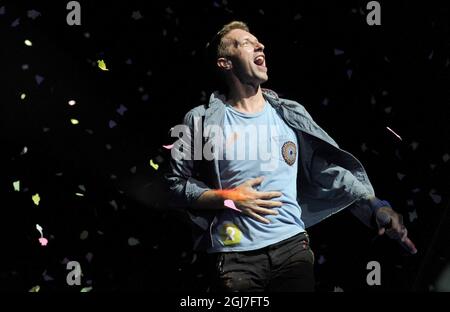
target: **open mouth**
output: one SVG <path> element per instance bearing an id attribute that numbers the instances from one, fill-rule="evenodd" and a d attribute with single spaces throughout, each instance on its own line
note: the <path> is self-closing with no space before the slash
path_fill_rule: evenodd
<path id="1" fill-rule="evenodd" d="M 260 55 L 258 56 L 254 59 L 254 63 L 259 66 L 264 66 L 265 64 L 265 57 L 264 55 Z"/>

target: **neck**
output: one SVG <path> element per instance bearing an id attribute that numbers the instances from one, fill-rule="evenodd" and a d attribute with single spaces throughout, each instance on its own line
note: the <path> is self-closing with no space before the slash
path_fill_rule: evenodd
<path id="1" fill-rule="evenodd" d="M 260 86 L 254 86 L 239 84 L 231 87 L 229 92 L 227 96 L 227 103 L 231 105 L 235 109 L 244 113 L 256 113 L 262 111 L 264 107 L 265 100 L 263 96 L 262 91 Z"/>

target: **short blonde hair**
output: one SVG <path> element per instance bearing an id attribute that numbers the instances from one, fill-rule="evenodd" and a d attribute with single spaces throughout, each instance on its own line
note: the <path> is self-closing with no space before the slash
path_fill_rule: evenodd
<path id="1" fill-rule="evenodd" d="M 211 56 L 215 59 L 222 57 L 228 56 L 228 48 L 229 46 L 223 39 L 229 32 L 235 29 L 240 29 L 245 31 L 250 32 L 249 28 L 245 22 L 239 21 L 232 21 L 221 28 L 208 44 L 207 46 L 210 51 Z"/>

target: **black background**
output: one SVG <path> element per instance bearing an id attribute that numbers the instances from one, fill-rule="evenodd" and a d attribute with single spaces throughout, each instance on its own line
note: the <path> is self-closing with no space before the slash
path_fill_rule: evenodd
<path id="1" fill-rule="evenodd" d="M 366 1 L 300 1 L 293 2 L 226 1 L 81 1 L 81 27 L 66 24 L 67 1 L 40 1 L 26 2 L 0 1 L 0 67 L 1 169 L 0 202 L 2 246 L 1 250 L 0 289 L 26 291 L 39 284 L 42 291 L 80 291 L 81 287 L 92 286 L 94 291 L 128 290 L 151 291 L 204 291 L 207 287 L 202 271 L 204 267 L 203 257 L 190 252 L 189 226 L 179 212 L 167 208 L 168 198 L 162 178 L 170 154 L 161 145 L 172 143 L 168 130 L 180 122 L 189 109 L 206 101 L 214 87 L 204 63 L 204 47 L 213 34 L 224 24 L 232 20 L 244 20 L 265 47 L 270 79 L 263 87 L 275 90 L 279 95 L 302 103 L 313 117 L 342 147 L 355 155 L 365 165 L 378 196 L 391 202 L 395 209 L 403 214 L 411 237 L 419 249 L 418 255 L 408 256 L 393 242 L 372 232 L 347 212 L 341 213 L 310 229 L 316 260 L 317 291 L 328 292 L 340 288 L 345 291 L 434 291 L 435 283 L 449 259 L 449 164 L 449 71 L 450 63 L 449 8 L 430 2 L 380 1 L 382 26 L 368 26 L 366 22 Z M 65 262 L 78 260 L 83 268 L 82 286 L 67 286 Z M 382 270 L 382 286 L 368 286 L 366 263 L 372 260 L 380 261 Z M 47 246 L 40 246 L 35 225 L 40 223 L 49 242 Z M 104 59 L 109 71 L 101 71 L 95 62 Z M 37 192 L 42 197 L 38 207 L 30 198 Z M 34 19 L 27 16 L 29 9 L 42 14 Z M 13 191 L 13 181 L 21 182 L 20 192 Z M 402 142 L 385 128 L 390 127 L 402 137 Z M 129 237 L 138 239 L 139 245 L 129 246 Z M 159 164 L 158 171 L 149 166 L 150 159 Z M 121 104 L 128 109 L 122 116 L 117 111 Z M 71 117 L 80 120 L 78 125 L 70 124 Z M 86 239 L 79 238 L 83 230 L 89 232 Z M 26 38 L 34 44 L 30 48 L 23 43 Z M 410 220 L 409 214 L 415 211 L 418 219 Z M 77 105 L 69 106 L 68 100 L 75 100 Z M 39 84 L 35 75 L 45 78 Z"/>

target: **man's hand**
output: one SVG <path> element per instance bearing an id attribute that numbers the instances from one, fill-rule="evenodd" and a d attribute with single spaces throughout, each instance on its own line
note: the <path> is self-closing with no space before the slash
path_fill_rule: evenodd
<path id="1" fill-rule="evenodd" d="M 248 180 L 234 189 L 232 190 L 242 196 L 238 199 L 235 199 L 234 202 L 237 208 L 238 208 L 245 214 L 253 218 L 258 221 L 268 224 L 271 222 L 268 219 L 263 217 L 262 215 L 277 215 L 278 211 L 269 208 L 274 208 L 282 206 L 282 202 L 278 201 L 272 201 L 271 199 L 282 196 L 282 193 L 277 191 L 267 192 L 261 192 L 257 191 L 252 187 L 259 185 L 263 181 L 264 177 L 259 177 L 252 179 Z"/>
<path id="2" fill-rule="evenodd" d="M 378 226 L 378 234 L 381 235 L 386 234 L 392 239 L 396 240 L 407 250 L 412 254 L 418 253 L 414 244 L 407 236 L 407 230 L 403 223 L 403 216 L 394 211 L 391 207 L 386 206 L 378 209 L 376 213 L 376 222 Z"/>

